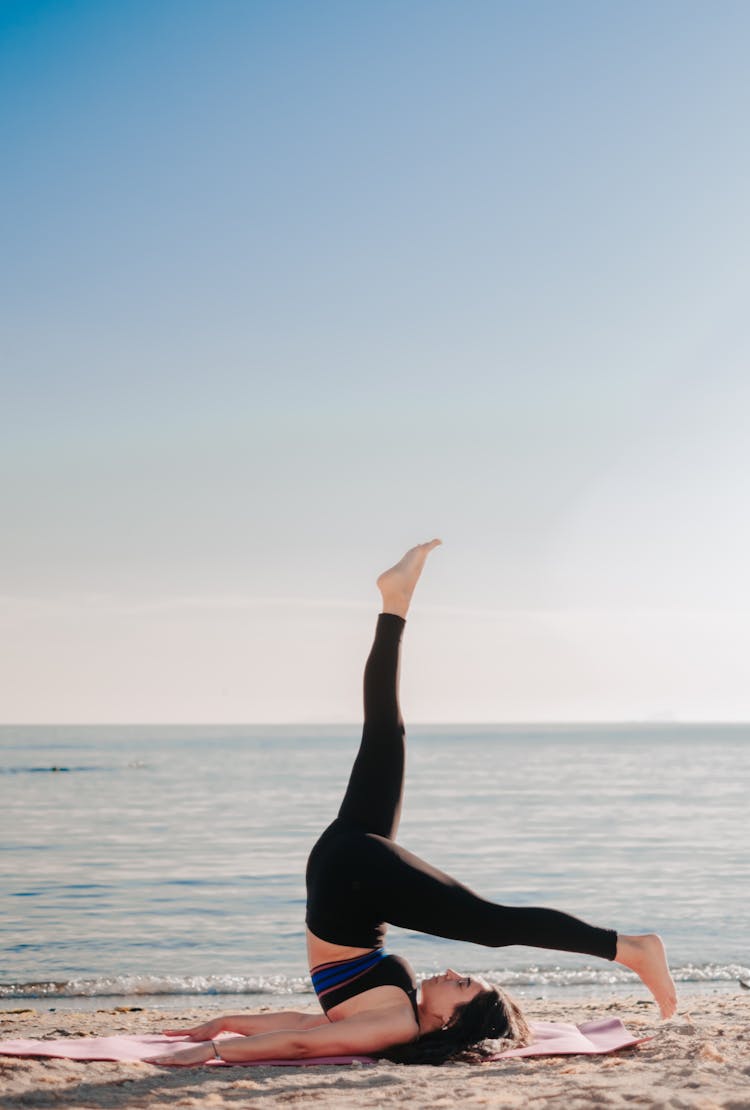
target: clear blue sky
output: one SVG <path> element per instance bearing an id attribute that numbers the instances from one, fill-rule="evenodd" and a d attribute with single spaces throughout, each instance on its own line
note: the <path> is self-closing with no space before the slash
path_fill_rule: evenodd
<path id="1" fill-rule="evenodd" d="M 256 2 L 47 2 L 0 3 L 1 393 L 0 719 L 8 721 L 355 720 L 359 713 L 359 673 L 377 603 L 373 577 L 415 540 L 443 535 L 411 619 L 404 682 L 406 714 L 420 720 L 615 719 L 672 714 L 686 718 L 750 719 L 749 463 L 750 95 L 747 60 L 750 8 L 746 3 Z"/>

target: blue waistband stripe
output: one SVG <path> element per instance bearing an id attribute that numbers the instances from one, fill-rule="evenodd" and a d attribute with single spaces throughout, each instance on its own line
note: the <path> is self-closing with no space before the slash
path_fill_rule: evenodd
<path id="1" fill-rule="evenodd" d="M 320 966 L 320 969 L 313 969 L 311 976 L 314 989 L 318 994 L 337 985 L 360 975 L 369 970 L 377 964 L 387 955 L 383 948 L 375 951 L 353 959 Z"/>

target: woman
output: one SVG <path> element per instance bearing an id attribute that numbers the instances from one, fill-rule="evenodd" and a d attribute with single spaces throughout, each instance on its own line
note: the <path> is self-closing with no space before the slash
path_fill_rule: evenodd
<path id="1" fill-rule="evenodd" d="M 441 1063 L 486 1038 L 505 1038 L 518 1044 L 528 1037 L 528 1028 L 517 1005 L 507 995 L 478 976 L 463 976 L 452 969 L 423 981 L 419 998 L 412 970 L 403 958 L 385 953 L 383 946 L 387 923 L 443 937 L 494 947 L 516 944 L 581 953 L 615 961 L 635 971 L 652 992 L 665 1019 L 675 1013 L 676 997 L 662 942 L 657 935 L 623 936 L 552 909 L 507 907 L 489 902 L 394 843 L 402 800 L 405 731 L 397 699 L 400 643 L 411 598 L 429 552 L 442 541 L 436 540 L 415 547 L 376 580 L 384 601 L 364 675 L 364 734 L 339 814 L 313 847 L 307 866 L 307 946 L 312 979 L 323 1014 L 279 1013 L 219 1018 L 191 1029 L 170 1031 L 203 1043 L 156 1058 L 159 1063 L 194 1065 L 216 1057 L 231 1062 L 353 1054 L 380 1055 L 404 1063 Z M 231 1039 L 213 1040 L 222 1030 L 239 1034 Z"/>

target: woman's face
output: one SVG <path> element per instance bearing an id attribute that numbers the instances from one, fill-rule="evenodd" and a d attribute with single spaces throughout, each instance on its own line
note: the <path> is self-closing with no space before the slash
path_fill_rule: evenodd
<path id="1" fill-rule="evenodd" d="M 421 987 L 422 1002 L 430 1012 L 443 1016 L 447 1021 L 457 1006 L 467 1003 L 484 990 L 489 989 L 489 985 L 480 977 L 464 976 L 452 969 L 447 969 L 445 973 L 423 980 Z"/>

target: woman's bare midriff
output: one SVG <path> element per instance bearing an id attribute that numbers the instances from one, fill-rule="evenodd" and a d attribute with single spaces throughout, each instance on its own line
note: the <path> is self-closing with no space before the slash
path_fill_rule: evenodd
<path id="1" fill-rule="evenodd" d="M 322 940 L 306 928 L 308 959 L 308 965 L 311 970 L 320 964 L 342 960 L 352 959 L 368 953 L 373 949 L 359 947 L 345 946 Z"/>
<path id="2" fill-rule="evenodd" d="M 373 1009 L 392 1008 L 399 1013 L 405 1009 L 416 1026 L 413 1011 L 408 996 L 401 988 L 391 985 L 382 985 L 363 992 L 331 1008 L 326 1015 L 333 1023 Z M 325 941 L 306 929 L 309 969 L 324 963 L 350 959 L 369 953 L 373 949 L 339 945 Z"/>

